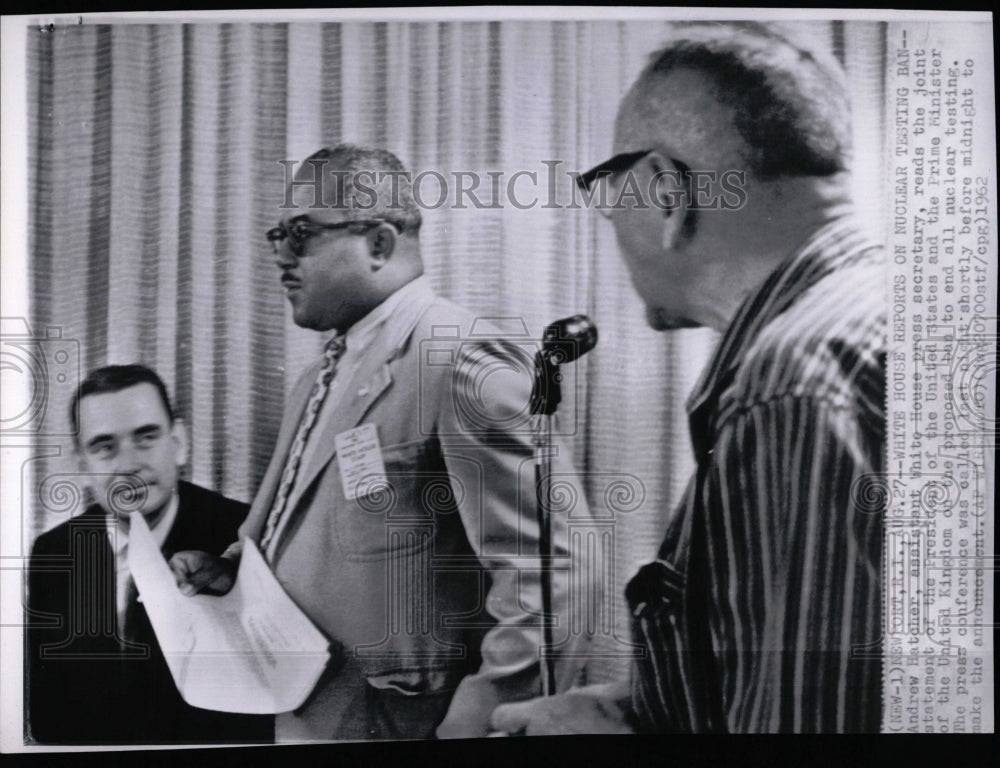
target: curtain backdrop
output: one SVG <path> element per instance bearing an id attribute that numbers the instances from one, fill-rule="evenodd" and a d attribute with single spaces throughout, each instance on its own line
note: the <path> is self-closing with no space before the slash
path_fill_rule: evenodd
<path id="1" fill-rule="evenodd" d="M 665 22 L 465 22 L 455 23 L 129 24 L 28 29 L 31 308 L 34 327 L 55 326 L 80 343 L 82 372 L 107 364 L 143 361 L 163 376 L 191 435 L 188 478 L 239 499 L 251 500 L 272 452 L 286 394 L 297 375 L 321 350 L 320 336 L 293 326 L 263 232 L 277 221 L 284 183 L 281 159 L 300 161 L 321 146 L 346 141 L 383 146 L 395 152 L 412 172 L 503 172 L 504 183 L 519 169 L 538 173 L 537 196 L 546 200 L 548 167 L 581 171 L 610 155 L 616 103 L 668 31 Z M 684 403 L 717 338 L 707 329 L 658 335 L 649 329 L 618 254 L 611 226 L 589 211 L 541 207 L 476 209 L 448 206 L 425 211 L 421 242 L 428 273 L 438 292 L 533 339 L 555 318 L 586 311 L 600 327 L 600 344 L 570 375 L 563 425 L 575 425 L 574 453 L 592 506 L 610 519 L 613 542 L 607 587 L 612 612 L 601 623 L 598 645 L 609 657 L 591 663 L 590 679 L 601 682 L 621 672 L 628 633 L 622 590 L 633 571 L 652 556 L 692 468 Z M 799 30 L 832 49 L 845 64 L 853 88 L 859 200 L 871 225 L 881 225 L 884 24 L 812 22 Z M 25 531 L 29 538 L 82 509 L 76 500 L 42 493 Z M 36 461 L 33 483 L 72 469 L 70 441 L 60 457 Z M 46 413 L 47 431 L 65 431 L 66 403 L 53 403 Z M 434 184 L 422 187 L 433 200 Z"/>

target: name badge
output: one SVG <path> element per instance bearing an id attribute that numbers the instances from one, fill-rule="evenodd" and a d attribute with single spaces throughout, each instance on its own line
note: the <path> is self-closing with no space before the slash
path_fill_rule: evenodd
<path id="1" fill-rule="evenodd" d="M 344 495 L 346 499 L 352 500 L 384 487 L 386 476 L 383 458 L 375 424 L 368 423 L 336 435 L 335 441 Z"/>

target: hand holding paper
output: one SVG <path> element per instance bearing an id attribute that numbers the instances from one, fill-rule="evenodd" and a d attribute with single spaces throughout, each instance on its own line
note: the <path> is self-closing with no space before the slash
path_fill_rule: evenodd
<path id="1" fill-rule="evenodd" d="M 310 693 L 329 660 L 329 643 L 282 589 L 253 542 L 246 541 L 236 578 L 227 594 L 215 597 L 202 594 L 187 597 L 179 591 L 176 579 L 141 516 L 132 517 L 129 548 L 129 566 L 177 688 L 185 700 L 193 706 L 222 711 L 260 714 L 286 712 L 298 707 Z M 196 558 L 181 558 L 191 572 L 216 575 L 208 583 L 217 584 L 219 564 Z"/>
<path id="2" fill-rule="evenodd" d="M 213 595 L 223 595 L 229 592 L 233 585 L 236 575 L 236 565 L 235 561 L 200 551 L 189 550 L 175 553 L 169 562 L 178 587 L 183 594 L 189 596 L 202 592 Z"/>

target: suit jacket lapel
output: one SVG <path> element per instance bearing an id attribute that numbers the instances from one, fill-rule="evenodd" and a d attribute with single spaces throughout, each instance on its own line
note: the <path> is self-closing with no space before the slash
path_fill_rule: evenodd
<path id="1" fill-rule="evenodd" d="M 178 505 L 176 517 L 161 549 L 168 560 L 174 554 L 179 551 L 191 549 L 199 549 L 205 547 L 210 537 L 211 524 L 210 515 L 202 514 L 203 510 L 195 508 L 192 487 L 184 481 L 178 481 Z"/>
<path id="2" fill-rule="evenodd" d="M 242 533 L 258 542 L 278 487 L 285 463 L 316 378 L 322 365 L 322 360 L 309 366 L 290 395 L 287 407 L 275 445 L 271 461 L 255 496 L 245 524 L 241 528 Z"/>
<path id="3" fill-rule="evenodd" d="M 435 298 L 431 296 L 414 307 L 414 312 L 402 334 L 394 338 L 390 336 L 391 321 L 383 325 L 343 392 L 343 402 L 335 404 L 335 409 L 328 420 L 318 422 L 310 439 L 322 441 L 306 465 L 301 466 L 285 510 L 287 514 L 292 513 L 304 494 L 336 454 L 335 436 L 358 425 L 380 397 L 393 383 L 390 364 Z M 271 464 L 253 503 L 245 531 L 256 540 L 259 538 L 276 492 L 285 463 L 317 373 L 322 363 L 318 362 L 309 369 L 309 375 L 304 375 L 302 384 L 290 400 L 291 406 L 286 415 Z"/>

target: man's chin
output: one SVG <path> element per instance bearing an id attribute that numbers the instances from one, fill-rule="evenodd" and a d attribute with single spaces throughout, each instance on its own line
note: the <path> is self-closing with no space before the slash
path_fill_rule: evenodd
<path id="1" fill-rule="evenodd" d="M 146 495 L 140 499 L 136 497 L 126 498 L 119 498 L 104 507 L 126 525 L 141 515 L 151 527 L 159 520 L 165 511 L 172 495 L 159 493 L 159 486 L 151 484 L 143 486 L 142 493 Z"/>
<path id="2" fill-rule="evenodd" d="M 134 520 L 141 516 L 150 528 L 151 528 L 159 521 L 166 509 L 166 504 L 152 509 L 146 509 L 126 511 L 118 511 L 118 519 L 126 526 Z"/>
<path id="3" fill-rule="evenodd" d="M 322 332 L 331 330 L 335 327 L 329 320 L 309 316 L 303 313 L 297 313 L 293 311 L 292 319 L 297 326 L 307 330 Z"/>

